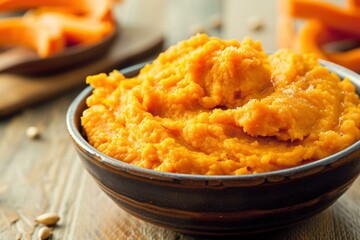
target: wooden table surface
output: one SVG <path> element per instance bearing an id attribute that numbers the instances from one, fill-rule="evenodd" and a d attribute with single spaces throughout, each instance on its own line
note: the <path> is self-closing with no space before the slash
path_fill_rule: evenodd
<path id="1" fill-rule="evenodd" d="M 56 212 L 61 215 L 61 220 L 54 229 L 52 239 L 172 239 L 176 240 L 192 238 L 139 220 L 120 209 L 104 194 L 85 170 L 72 145 L 65 126 L 65 114 L 70 103 L 84 86 L 83 86 L 52 100 L 24 110 L 19 114 L 0 120 L 0 239 L 36 239 L 39 226 L 35 226 L 33 219 L 43 212 Z M 189 36 L 189 31 L 194 28 L 204 27 L 212 34 L 228 37 L 240 38 L 246 33 L 263 41 L 266 48 L 273 49 L 275 8 L 273 1 L 248 1 L 246 8 L 240 4 L 246 1 L 229 0 L 225 1 L 217 0 L 170 0 L 152 0 L 150 6 L 144 7 L 145 1 L 130 0 L 127 6 L 125 16 L 131 21 L 154 24 L 163 22 L 167 46 Z M 254 239 L 360 239 L 360 179 L 357 179 L 351 188 L 331 207 L 318 215 L 290 228 L 262 236 Z M 265 24 L 263 31 L 252 33 L 246 26 L 246 19 L 252 15 L 258 15 L 264 18 Z M 28 126 L 38 126 L 42 136 L 34 141 L 26 137 L 25 133 Z M 222 16 L 223 24 L 222 32 L 210 28 L 212 15 Z M 153 20 L 142 18 L 144 10 L 149 12 L 149 8 L 158 11 Z M 260 2 L 263 7 L 258 9 Z"/>

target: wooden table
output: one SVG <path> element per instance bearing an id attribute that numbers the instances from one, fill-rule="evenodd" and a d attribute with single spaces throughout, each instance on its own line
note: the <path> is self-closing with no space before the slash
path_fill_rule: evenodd
<path id="1" fill-rule="evenodd" d="M 86 172 L 73 147 L 65 127 L 65 116 L 68 106 L 84 85 L 60 97 L 25 110 L 18 114 L 0 121 L 0 239 L 37 239 L 37 232 L 40 226 L 35 226 L 33 220 L 39 214 L 45 212 L 57 212 L 62 216 L 59 223 L 54 229 L 52 239 L 193 239 L 191 238 L 139 220 L 125 212 L 114 204 L 100 189 L 90 175 Z M 241 37 L 245 27 L 234 23 L 234 19 L 240 23 L 246 23 L 246 17 L 252 14 L 265 14 L 258 11 L 259 2 L 251 2 L 247 8 L 240 8 L 239 3 L 243 1 L 230 0 L 226 1 L 214 0 L 191 1 L 175 0 L 165 2 L 152 0 L 152 6 L 157 9 L 161 8 L 166 12 L 164 28 L 167 38 L 167 45 L 172 44 L 181 39 L 188 37 L 189 27 L 193 24 L 201 24 L 206 27 L 209 25 L 209 17 L 214 14 L 223 15 L 224 24 L 223 33 L 211 29 L 211 34 L 219 34 L 225 37 Z M 360 178 L 353 185 L 333 206 L 316 216 L 288 229 L 254 238 L 259 239 L 360 239 Z M 270 9 L 268 14 L 262 16 L 267 19 L 264 31 L 255 33 L 269 48 L 273 47 L 273 27 L 272 22 L 274 18 L 274 6 L 272 1 L 261 1 L 265 9 Z M 41 131 L 41 138 L 34 140 L 26 137 L 25 132 L 28 126 L 37 126 Z M 132 0 L 127 9 L 129 15 L 143 16 L 138 8 L 143 2 Z M 145 23 L 150 21 L 139 17 L 139 21 Z"/>

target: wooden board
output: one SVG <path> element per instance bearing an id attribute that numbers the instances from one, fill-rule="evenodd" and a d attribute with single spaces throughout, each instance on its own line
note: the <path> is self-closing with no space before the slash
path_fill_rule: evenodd
<path id="1" fill-rule="evenodd" d="M 32 104 L 37 103 L 58 95 L 63 92 L 74 88 L 80 85 L 84 85 L 86 76 L 102 72 L 106 72 L 124 67 L 134 61 L 144 58 L 160 51 L 162 46 L 163 36 L 161 28 L 150 28 L 138 26 L 125 25 L 121 26 L 120 33 L 108 54 L 99 59 L 82 66 L 76 68 L 51 75 L 33 77 L 29 76 L 25 76 L 7 73 L 0 74 L 0 118 L 20 110 Z"/>

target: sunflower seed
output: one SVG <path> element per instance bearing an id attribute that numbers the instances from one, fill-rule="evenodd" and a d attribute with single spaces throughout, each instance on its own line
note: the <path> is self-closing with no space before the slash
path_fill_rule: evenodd
<path id="1" fill-rule="evenodd" d="M 48 239 L 51 234 L 52 234 L 52 230 L 49 228 L 45 226 L 43 227 L 40 229 L 39 228 L 38 234 L 38 238 L 39 240 L 43 240 Z"/>
<path id="2" fill-rule="evenodd" d="M 53 225 L 57 223 L 60 219 L 60 216 L 58 214 L 54 213 L 44 213 L 36 218 L 35 221 L 42 224 L 47 225 Z"/>
<path id="3" fill-rule="evenodd" d="M 27 128 L 26 131 L 26 136 L 31 139 L 35 139 L 39 137 L 40 136 L 40 132 L 38 128 L 34 126 L 31 126 Z"/>
<path id="4" fill-rule="evenodd" d="M 259 31 L 263 29 L 264 27 L 264 20 L 259 16 L 255 16 L 257 15 L 250 17 L 247 22 L 248 22 L 248 26 L 250 30 L 255 31 Z"/>

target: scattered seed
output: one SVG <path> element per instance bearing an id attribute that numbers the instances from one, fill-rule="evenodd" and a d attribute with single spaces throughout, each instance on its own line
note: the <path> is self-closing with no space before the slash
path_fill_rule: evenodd
<path id="1" fill-rule="evenodd" d="M 31 126 L 27 128 L 26 131 L 26 136 L 31 139 L 35 139 L 39 137 L 40 136 L 40 132 L 38 128 L 34 126 Z"/>
<path id="2" fill-rule="evenodd" d="M 248 24 L 249 29 L 253 31 L 258 31 L 262 30 L 264 26 L 264 22 L 263 19 L 259 16 L 255 16 L 257 15 L 250 17 L 247 22 Z"/>
<path id="3" fill-rule="evenodd" d="M 60 216 L 58 214 L 54 213 L 44 213 L 36 218 L 35 221 L 42 224 L 47 225 L 54 225 L 60 220 Z"/>
<path id="4" fill-rule="evenodd" d="M 52 232 L 51 228 L 45 226 L 43 227 L 40 229 L 39 228 L 38 235 L 38 240 L 44 240 L 49 238 L 52 233 Z"/>
<path id="5" fill-rule="evenodd" d="M 209 23 L 211 28 L 213 29 L 217 29 L 218 30 L 222 28 L 222 20 L 220 16 L 218 15 L 212 15 L 209 19 Z"/>
<path id="6" fill-rule="evenodd" d="M 205 26 L 201 24 L 194 24 L 190 26 L 189 27 L 189 33 L 191 36 L 199 33 L 205 33 L 207 32 Z"/>
<path id="7" fill-rule="evenodd" d="M 22 233 L 18 232 L 17 232 L 16 236 L 16 240 L 21 240 L 22 236 Z"/>

